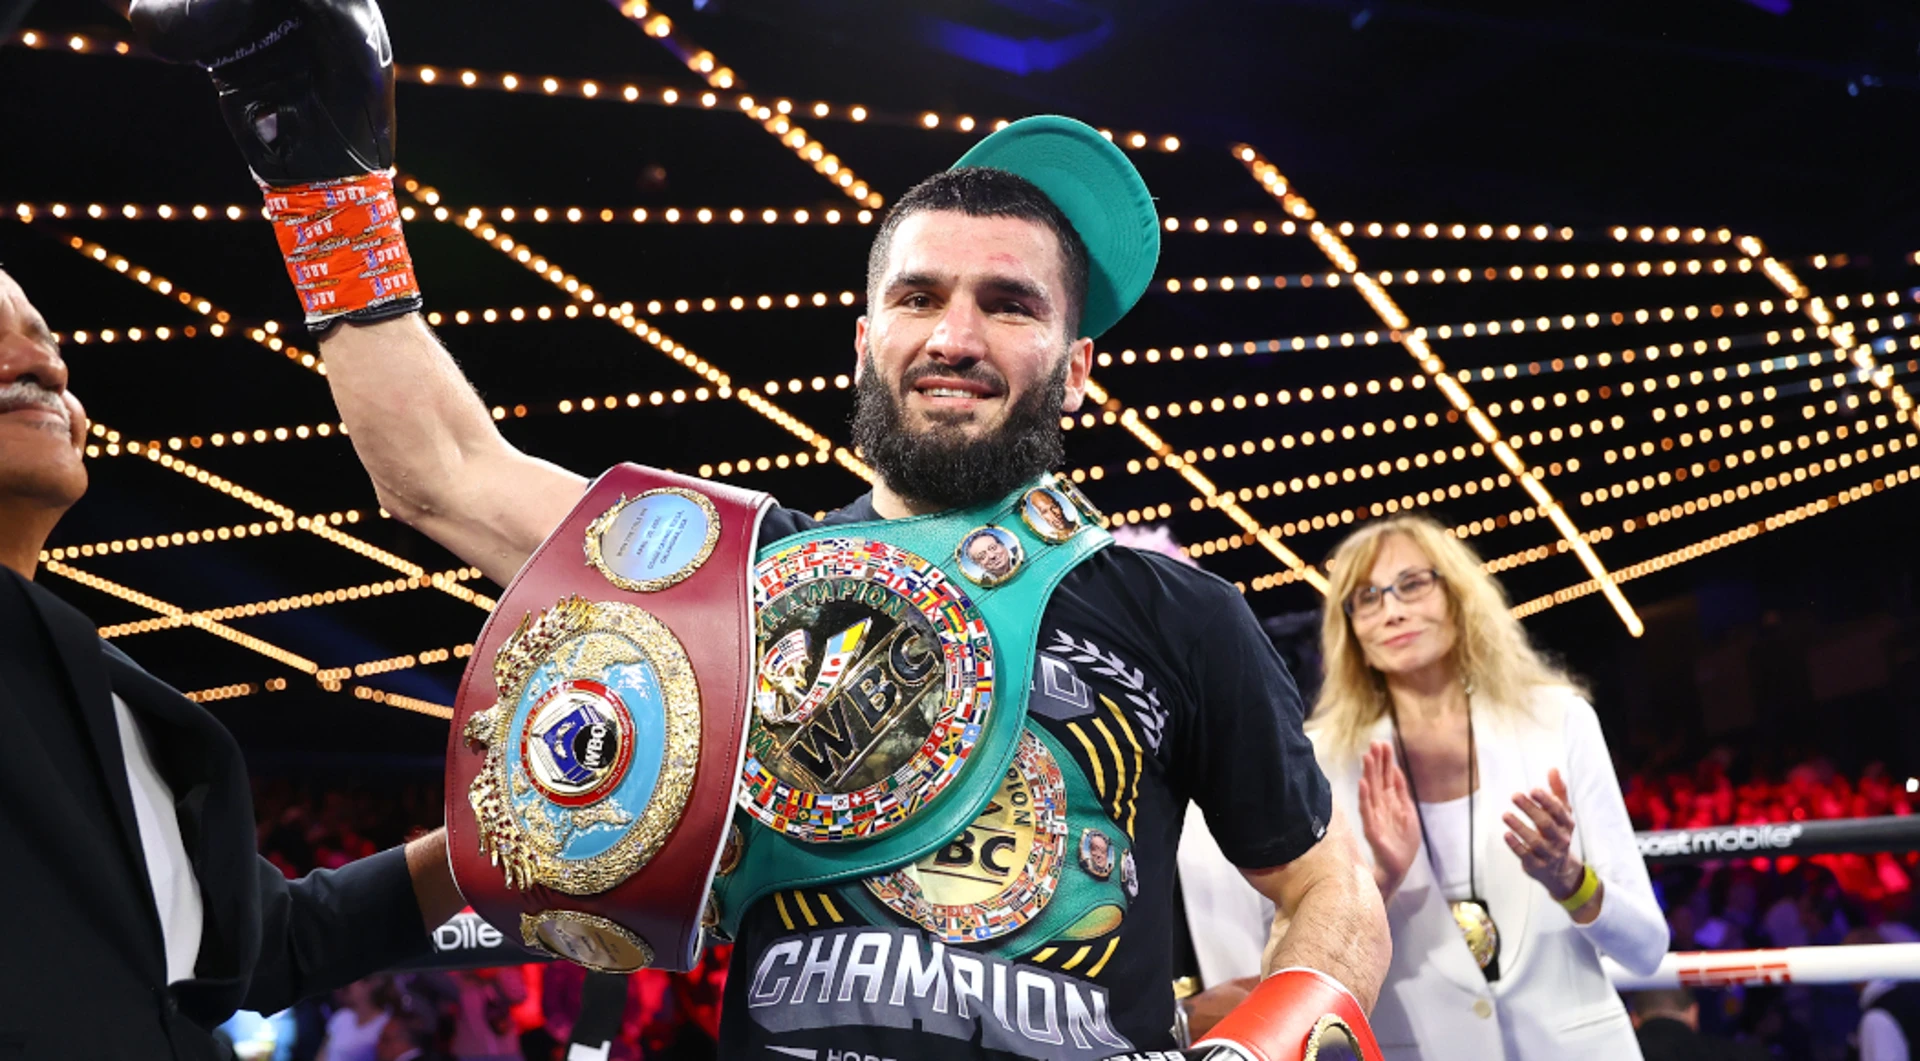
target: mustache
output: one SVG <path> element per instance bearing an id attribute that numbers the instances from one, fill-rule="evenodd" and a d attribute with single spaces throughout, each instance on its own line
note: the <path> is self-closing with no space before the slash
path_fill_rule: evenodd
<path id="1" fill-rule="evenodd" d="M 66 424 L 71 425 L 71 413 L 61 393 L 47 388 L 34 381 L 23 379 L 0 386 L 0 414 L 26 409 L 38 408 L 56 413 Z"/>
<path id="2" fill-rule="evenodd" d="M 936 376 L 985 385 L 997 393 L 1005 394 L 1008 390 L 1004 376 L 983 361 L 976 361 L 962 367 L 945 365 L 932 361 L 925 361 L 904 372 L 899 387 L 903 395 L 913 390 L 917 383 L 926 378 Z"/>

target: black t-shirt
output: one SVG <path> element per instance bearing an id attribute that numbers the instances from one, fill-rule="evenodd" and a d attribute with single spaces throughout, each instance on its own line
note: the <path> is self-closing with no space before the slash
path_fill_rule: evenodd
<path id="1" fill-rule="evenodd" d="M 1068 573 L 1052 594 L 1042 621 L 1028 707 L 1030 724 L 1043 726 L 1101 792 L 1103 811 L 1134 845 L 1140 887 L 1118 928 L 1088 941 L 1056 941 L 1008 961 L 945 944 L 903 917 L 873 926 L 822 890 L 783 891 L 760 901 L 742 920 L 729 972 L 719 1039 L 723 1058 L 818 1061 L 899 1061 L 962 1058 L 1093 1058 L 1172 1046 L 1172 923 L 1177 850 L 1186 801 L 1198 802 L 1221 849 L 1236 865 L 1258 869 L 1287 863 L 1304 854 L 1323 834 L 1331 812 L 1330 791 L 1302 732 L 1303 708 L 1293 681 L 1240 594 L 1227 582 L 1157 554 L 1114 546 L 1098 552 Z M 821 525 L 807 514 L 776 507 L 762 526 L 763 544 Z M 827 516 L 826 524 L 876 519 L 870 494 Z"/>

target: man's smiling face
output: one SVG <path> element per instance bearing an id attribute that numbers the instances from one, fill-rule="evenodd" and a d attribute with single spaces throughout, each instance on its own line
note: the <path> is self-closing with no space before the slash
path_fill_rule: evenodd
<path id="1" fill-rule="evenodd" d="M 1003 495 L 1061 459 L 1058 418 L 1081 404 L 1091 363 L 1091 341 L 1069 335 L 1077 311 L 1067 285 L 1061 239 L 1045 223 L 1018 217 L 926 208 L 903 218 L 891 233 L 883 266 L 875 277 L 868 314 L 856 326 L 860 403 L 854 433 L 889 486 L 901 495 L 937 507 L 958 507 Z"/>
<path id="2" fill-rule="evenodd" d="M 88 477 L 81 457 L 87 420 L 79 401 L 67 390 L 68 370 L 43 319 L 8 273 L 0 272 L 0 500 L 59 510 L 69 507 L 84 493 Z"/>
<path id="3" fill-rule="evenodd" d="M 1066 329 L 1071 310 L 1058 239 L 1046 225 L 1017 217 L 969 215 L 958 211 L 928 210 L 907 217 L 892 234 L 887 262 L 873 305 L 859 328 L 860 372 L 875 373 L 903 408 L 902 427 L 917 434 L 938 430 L 969 441 L 984 437 L 1004 426 L 1010 409 L 1035 387 L 1043 386 L 1073 345 Z M 1069 379 L 1064 408 L 1049 411 L 1054 415 L 1077 408 L 1084 392 L 1085 373 Z"/>

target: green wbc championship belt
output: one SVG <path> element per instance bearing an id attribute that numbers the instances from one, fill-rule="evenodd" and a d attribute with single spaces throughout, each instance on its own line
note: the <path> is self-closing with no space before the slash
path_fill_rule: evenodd
<path id="1" fill-rule="evenodd" d="M 713 923 L 729 937 L 752 904 L 775 890 L 816 886 L 881 874 L 914 862 L 957 837 L 988 807 L 1020 748 L 1040 620 L 1053 590 L 1070 569 L 1111 542 L 1091 507 L 1068 481 L 1049 476 L 990 504 L 935 515 L 819 527 L 760 549 L 752 588 L 759 659 L 735 822 L 715 880 Z"/>

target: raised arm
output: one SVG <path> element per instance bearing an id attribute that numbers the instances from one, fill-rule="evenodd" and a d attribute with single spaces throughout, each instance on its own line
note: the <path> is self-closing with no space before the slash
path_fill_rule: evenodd
<path id="1" fill-rule="evenodd" d="M 506 441 L 459 367 L 416 313 L 370 324 L 345 323 L 335 327 L 322 344 L 330 386 L 357 455 L 371 477 L 381 504 L 395 517 L 415 527 L 504 586 L 580 498 L 586 482 L 580 475 L 526 454 Z"/>
<path id="2" fill-rule="evenodd" d="M 268 214 L 310 327 L 318 334 L 337 406 L 384 507 L 504 585 L 579 498 L 583 478 L 517 451 L 502 438 L 476 393 L 418 316 L 422 302 L 393 193 L 394 67 L 384 20 L 375 0 L 134 0 L 129 15 L 144 44 L 163 57 L 200 64 L 211 71 L 225 121 L 265 194 Z"/>

